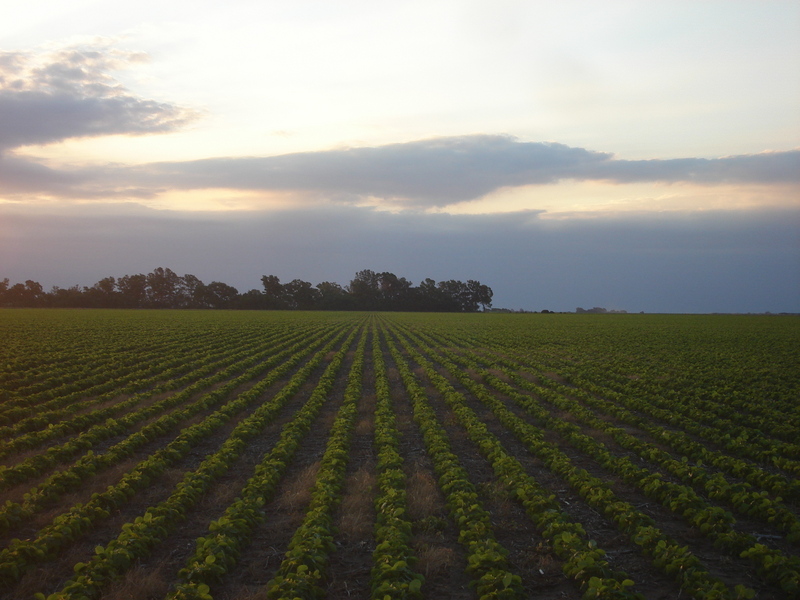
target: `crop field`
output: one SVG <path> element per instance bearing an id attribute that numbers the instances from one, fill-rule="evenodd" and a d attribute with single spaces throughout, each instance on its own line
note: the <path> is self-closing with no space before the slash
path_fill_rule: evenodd
<path id="1" fill-rule="evenodd" d="M 791 316 L 336 313 L 331 312 L 64 310 L 6 309 L 0 317 L 0 598 L 150 599 L 401 599 L 753 598 L 775 600 L 800 597 L 800 320 Z"/>

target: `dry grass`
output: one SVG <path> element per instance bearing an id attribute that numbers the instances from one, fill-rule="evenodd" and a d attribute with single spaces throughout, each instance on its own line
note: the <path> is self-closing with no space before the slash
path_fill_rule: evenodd
<path id="1" fill-rule="evenodd" d="M 536 571 L 541 575 L 549 577 L 559 577 L 562 572 L 562 566 L 549 548 L 540 544 L 530 548 L 524 553 L 522 558 L 523 566 Z"/>
<path id="2" fill-rule="evenodd" d="M 417 465 L 408 478 L 407 487 L 407 500 L 409 517 L 413 520 L 420 520 L 426 517 L 434 515 L 443 507 L 442 499 L 435 480 L 431 473 Z"/>
<path id="3" fill-rule="evenodd" d="M 53 519 L 60 515 L 76 504 L 87 502 L 92 494 L 104 492 L 108 486 L 115 484 L 121 480 L 123 476 L 137 464 L 137 459 L 131 458 L 106 470 L 101 472 L 82 484 L 80 489 L 65 494 L 54 504 L 43 509 L 35 515 L 31 522 L 31 526 L 39 529 L 51 523 Z M 182 477 L 182 472 L 175 469 L 168 469 L 162 477 L 163 484 L 159 485 L 160 488 L 174 486 L 178 480 L 174 480 L 174 470 Z"/>
<path id="4" fill-rule="evenodd" d="M 186 474 L 186 471 L 179 467 L 169 467 L 162 475 L 160 481 L 161 481 L 160 486 L 170 488 L 175 487 L 183 480 Z"/>
<path id="5" fill-rule="evenodd" d="M 212 506 L 221 507 L 226 507 L 233 503 L 233 502 L 241 491 L 243 489 L 237 485 L 219 485 L 215 487 L 210 499 L 206 502 Z"/>
<path id="6" fill-rule="evenodd" d="M 356 541 L 371 539 L 375 518 L 373 505 L 376 481 L 374 473 L 368 467 L 362 467 L 347 478 L 345 485 L 345 492 L 342 500 L 339 530 L 345 539 Z"/>
<path id="7" fill-rule="evenodd" d="M 497 423 L 498 419 L 496 415 L 492 412 L 487 411 L 487 412 L 481 415 L 481 420 L 485 423 Z"/>
<path id="8" fill-rule="evenodd" d="M 371 435 L 374 430 L 374 416 L 376 403 L 376 399 L 375 395 L 363 396 L 359 404 L 359 418 L 355 426 L 354 431 L 354 435 Z"/>
<path id="9" fill-rule="evenodd" d="M 322 430 L 329 432 L 332 428 L 337 416 L 336 412 L 330 412 L 332 413 L 322 415 L 319 426 Z"/>
<path id="10" fill-rule="evenodd" d="M 559 420 L 572 423 L 576 422 L 576 418 L 573 414 L 566 410 L 559 410 L 553 413 L 553 417 Z"/>
<path id="11" fill-rule="evenodd" d="M 32 598 L 36 593 L 43 592 L 48 593 L 55 592 L 63 584 L 64 580 L 72 575 L 72 566 L 78 562 L 84 562 L 90 559 L 93 554 L 93 547 L 85 543 L 78 543 L 61 552 L 54 563 L 45 563 L 29 569 L 22 577 L 17 585 L 11 590 L 4 590 L 4 593 L 11 591 L 8 596 L 1 596 L 5 598 Z"/>
<path id="12" fill-rule="evenodd" d="M 374 418 L 370 416 L 364 416 L 357 422 L 354 429 L 354 433 L 357 435 L 369 435 L 373 431 L 374 427 Z"/>
<path id="13" fill-rule="evenodd" d="M 82 495 L 77 492 L 73 492 L 62 495 L 57 505 L 44 509 L 34 515 L 30 522 L 31 526 L 38 530 L 51 524 L 54 519 L 69 510 L 69 508 L 84 501 Z"/>
<path id="14" fill-rule="evenodd" d="M 41 448 L 34 448 L 32 449 L 24 449 L 13 453 L 1 459 L 0 460 L 0 466 L 10 467 L 19 464 L 32 457 L 43 453 Z M 52 445 L 56 444 L 54 441 Z"/>
<path id="15" fill-rule="evenodd" d="M 511 518 L 514 513 L 515 504 L 511 499 L 507 488 L 504 483 L 498 480 L 492 480 L 478 486 L 485 497 L 486 497 L 492 512 L 496 514 L 498 519 L 506 519 Z"/>
<path id="16" fill-rule="evenodd" d="M 612 446 L 616 443 L 614 439 L 609 433 L 589 427 L 590 428 L 585 429 L 584 433 L 592 437 L 597 441 L 601 443 L 606 446 Z"/>
<path id="17" fill-rule="evenodd" d="M 555 382 L 565 384 L 567 381 L 563 376 L 558 373 L 550 371 L 543 373 L 543 376 Z"/>
<path id="18" fill-rule="evenodd" d="M 400 431 L 407 431 L 413 427 L 413 419 L 410 414 L 406 413 L 397 413 L 396 416 L 396 425 Z"/>
<path id="19" fill-rule="evenodd" d="M 490 374 L 506 383 L 510 383 L 510 377 L 504 372 L 496 368 L 491 368 L 487 370 Z"/>
<path id="20" fill-rule="evenodd" d="M 479 381 L 481 380 L 481 375 L 473 368 L 467 368 L 462 371 L 467 375 L 467 376 L 474 380 Z"/>
<path id="21" fill-rule="evenodd" d="M 161 600 L 168 592 L 171 584 L 163 578 L 160 568 L 148 568 L 141 565 L 128 570 L 123 578 L 113 583 L 103 595 L 103 600 Z"/>
<path id="22" fill-rule="evenodd" d="M 297 511 L 303 511 L 305 507 L 310 501 L 312 489 L 321 463 L 317 461 L 301 470 L 288 481 L 285 488 L 277 500 L 279 507 L 286 511 L 292 512 Z"/>
<path id="23" fill-rule="evenodd" d="M 266 587 L 264 587 L 254 591 L 241 591 L 235 595 L 236 600 L 266 600 L 268 599 Z"/>
<path id="24" fill-rule="evenodd" d="M 455 559 L 455 553 L 451 548 L 435 545 L 424 544 L 418 551 L 418 562 L 415 568 L 427 578 L 445 573 L 453 566 Z"/>

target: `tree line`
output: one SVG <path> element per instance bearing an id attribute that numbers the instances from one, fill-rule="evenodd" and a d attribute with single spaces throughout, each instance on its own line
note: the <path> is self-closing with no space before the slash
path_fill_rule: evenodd
<path id="1" fill-rule="evenodd" d="M 293 310 L 340 310 L 474 312 L 491 308 L 493 292 L 491 288 L 474 280 L 464 282 L 453 280 L 437 282 L 427 277 L 416 287 L 408 280 L 389 272 L 359 271 L 346 287 L 327 281 L 314 285 L 298 278 L 283 284 L 277 276 L 267 274 L 261 278 L 262 288 L 240 293 L 235 287 L 216 281 L 206 284 L 190 273 L 180 276 L 168 268 L 158 267 L 150 273 L 103 278 L 92 286 L 54 287 L 47 293 L 40 283 L 30 280 L 12 285 L 7 278 L 0 281 L 0 307 L 119 308 L 179 308 L 202 309 Z"/>

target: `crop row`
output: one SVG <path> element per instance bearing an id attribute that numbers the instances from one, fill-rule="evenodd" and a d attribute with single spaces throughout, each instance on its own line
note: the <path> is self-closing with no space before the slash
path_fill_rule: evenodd
<path id="1" fill-rule="evenodd" d="M 489 514 L 483 507 L 476 490 L 458 457 L 451 449 L 449 439 L 428 400 L 425 391 L 416 379 L 403 356 L 390 338 L 386 338 L 387 344 L 411 402 L 414 418 L 422 433 L 426 448 L 439 478 L 439 486 L 445 497 L 448 510 L 459 531 L 459 542 L 467 553 L 467 570 L 471 575 L 480 600 L 521 598 L 521 577 L 509 570 L 507 558 L 508 551 L 495 539 Z"/>
<path id="2" fill-rule="evenodd" d="M 407 515 L 407 480 L 403 467 L 403 459 L 399 451 L 399 434 L 390 394 L 390 385 L 386 372 L 386 367 L 377 330 L 373 326 L 373 368 L 376 392 L 375 429 L 375 441 L 377 449 L 377 478 L 378 494 L 375 501 L 376 514 L 375 535 L 376 547 L 373 553 L 373 566 L 371 576 L 373 598 L 380 600 L 402 600 L 421 597 L 421 589 L 425 577 L 414 570 L 417 557 L 411 546 L 412 524 Z"/>
<path id="3" fill-rule="evenodd" d="M 254 475 L 248 480 L 241 493 L 226 510 L 224 515 L 210 524 L 208 536 L 197 538 L 195 551 L 188 560 L 186 567 L 179 572 L 179 582 L 168 597 L 175 600 L 193 599 L 204 600 L 211 597 L 209 593 L 210 585 L 216 582 L 236 564 L 243 548 L 250 538 L 254 529 L 266 518 L 262 508 L 272 495 L 294 454 L 326 400 L 344 358 L 344 353 L 339 351 L 329 364 L 307 402 L 291 421 L 283 427 L 279 440 L 256 467 Z M 351 370 L 351 377 L 359 363 L 355 362 Z"/>
<path id="4" fill-rule="evenodd" d="M 709 498 L 721 501 L 741 514 L 774 526 L 785 532 L 790 542 L 800 542 L 800 523 L 794 513 L 783 504 L 780 497 L 771 498 L 766 491 L 759 491 L 747 482 L 729 482 L 721 472 L 712 473 L 704 467 L 698 452 L 689 452 L 685 445 L 679 448 L 684 453 L 680 460 L 655 445 L 629 433 L 595 414 L 572 397 L 580 398 L 585 404 L 602 407 L 606 414 L 612 414 L 625 423 L 635 423 L 662 442 L 665 435 L 651 423 L 647 423 L 640 419 L 628 417 L 629 413 L 581 390 L 569 389 L 556 383 L 553 387 L 561 387 L 561 392 L 537 385 L 521 376 L 519 371 L 503 366 L 496 362 L 490 362 L 489 366 L 498 369 L 519 387 L 532 391 L 539 397 L 560 409 L 569 411 L 577 420 L 587 426 L 609 435 L 621 446 L 636 453 L 641 458 L 660 467 L 685 483 L 707 494 Z M 738 476 L 749 469 L 741 459 L 726 457 L 732 472 Z M 498 389 L 503 384 L 487 372 L 485 379 Z M 696 459 L 694 463 L 689 463 L 689 458 Z M 700 530 L 708 530 L 708 525 Z"/>
<path id="5" fill-rule="evenodd" d="M 48 596 L 48 600 L 60 600 L 77 597 L 91 599 L 99 596 L 103 588 L 136 560 L 148 556 L 152 549 L 164 540 L 215 481 L 230 468 L 247 446 L 248 441 L 259 434 L 265 426 L 275 418 L 279 411 L 307 380 L 335 343 L 341 341 L 344 331 L 305 364 L 271 400 L 260 405 L 251 415 L 239 422 L 219 449 L 206 457 L 197 469 L 187 472 L 172 494 L 158 505 L 149 508 L 139 517 L 123 526 L 120 535 L 105 546 L 96 547 L 94 556 L 86 563 L 75 564 L 75 575 L 58 593 Z M 256 398 L 270 385 L 260 383 L 241 395 Z M 337 352 L 337 368 L 355 333 L 354 329 Z M 329 385 L 330 375 L 322 385 Z"/>
<path id="6" fill-rule="evenodd" d="M 36 383 L 29 388 L 14 390 L 15 400 L 4 402 L 0 418 L 0 423 L 7 424 L 44 410 L 51 410 L 65 406 L 76 407 L 76 401 L 87 397 L 102 398 L 107 391 L 114 390 L 113 384 L 118 381 L 129 385 L 164 370 L 163 363 L 169 368 L 185 363 L 185 354 L 190 344 L 195 344 L 199 342 L 187 334 L 184 339 L 166 339 L 161 343 L 155 342 L 144 352 L 140 351 L 132 355 L 127 361 L 110 359 L 107 355 L 97 352 L 85 357 L 78 366 L 83 368 L 75 376 L 60 371 L 52 372 L 36 373 Z M 165 361 L 160 358 L 164 356 L 176 357 Z M 87 400 L 77 405 L 89 405 Z"/>
<path id="7" fill-rule="evenodd" d="M 333 513 L 341 500 L 341 493 L 349 457 L 349 444 L 359 401 L 361 397 L 366 335 L 361 336 L 349 375 L 343 402 L 332 426 L 328 442 L 311 493 L 311 499 L 302 522 L 293 535 L 276 574 L 266 586 L 268 598 L 278 600 L 284 598 L 321 598 L 325 593 L 320 584 L 325 575 L 330 553 L 335 550 L 334 538 Z"/>
<path id="8" fill-rule="evenodd" d="M 781 469 L 790 474 L 795 482 L 800 474 L 800 447 L 793 436 L 791 443 L 769 436 L 770 431 L 763 431 L 749 424 L 745 425 L 735 424 L 728 418 L 722 418 L 682 398 L 682 394 L 671 393 L 655 382 L 645 384 L 640 381 L 633 382 L 629 381 L 625 386 L 616 385 L 620 397 L 627 399 L 639 399 L 635 408 L 654 420 L 662 427 L 676 428 L 703 439 L 723 449 L 728 455 L 737 456 Z M 516 349 L 518 356 L 526 354 L 526 349 L 518 344 L 503 344 L 505 348 Z M 577 372 L 588 374 L 593 371 L 590 367 L 582 364 Z M 566 369 L 566 382 L 571 383 L 571 369 Z M 778 410 L 772 420 L 780 420 L 781 414 Z M 732 412 L 730 407 L 726 407 L 728 416 Z M 787 432 L 796 430 L 790 427 Z"/>
<path id="9" fill-rule="evenodd" d="M 689 470 L 690 475 L 701 473 L 703 464 L 708 464 L 731 476 L 743 479 L 754 487 L 731 484 L 730 495 L 740 495 L 739 505 L 745 506 L 742 499 L 747 498 L 752 502 L 748 515 L 759 512 L 772 517 L 771 508 L 780 504 L 780 498 L 769 501 L 759 489 L 793 500 L 800 500 L 800 482 L 795 478 L 772 472 L 751 462 L 708 447 L 707 443 L 696 441 L 688 434 L 676 428 L 672 421 L 666 428 L 662 419 L 670 419 L 670 410 L 653 408 L 652 398 L 631 392 L 623 393 L 607 385 L 598 385 L 597 381 L 605 381 L 604 377 L 607 373 L 600 374 L 590 365 L 581 365 L 580 369 L 564 366 L 558 375 L 564 382 L 557 381 L 548 375 L 548 366 L 520 351 L 517 345 L 504 344 L 492 350 L 473 353 L 468 342 L 464 352 L 483 357 L 488 367 L 506 368 L 506 373 L 517 385 L 547 397 L 550 389 L 563 397 L 576 397 L 584 404 L 597 410 L 603 415 L 613 415 L 615 419 L 648 432 L 660 444 L 666 444 L 695 463 Z M 726 439 L 725 428 L 718 431 L 706 432 L 708 440 Z M 715 481 L 724 490 L 726 484 L 717 477 Z M 690 427 L 692 436 L 698 434 Z M 778 517 L 769 522 L 778 521 L 783 517 Z"/>
<path id="10" fill-rule="evenodd" d="M 669 418 L 669 411 L 654 408 L 650 399 L 633 394 L 624 394 L 595 383 L 584 376 L 569 372 L 567 383 L 560 383 L 545 375 L 542 368 L 521 356 L 516 356 L 519 362 L 511 361 L 495 353 L 489 361 L 509 369 L 516 384 L 537 391 L 547 388 L 565 396 L 575 396 L 582 402 L 597 409 L 602 413 L 609 414 L 623 422 L 646 431 L 661 444 L 668 445 L 697 464 L 706 463 L 732 476 L 743 479 L 752 485 L 790 499 L 800 499 L 800 482 L 795 478 L 771 472 L 753 463 L 709 447 L 704 443 L 693 440 L 691 436 L 670 423 L 670 428 L 664 426 L 661 417 Z M 708 433 L 707 440 L 723 438 L 722 430 Z M 536 385 L 527 377 L 526 373 L 536 375 Z"/>
<path id="11" fill-rule="evenodd" d="M 445 356 L 461 361 L 493 387 L 513 399 L 548 430 L 557 432 L 574 446 L 593 458 L 601 466 L 640 488 L 645 494 L 659 501 L 717 544 L 735 555 L 750 558 L 767 580 L 777 584 L 787 593 L 793 596 L 800 593 L 800 559 L 760 545 L 753 536 L 738 532 L 733 528 L 734 518 L 720 507 L 711 506 L 690 488 L 669 482 L 659 474 L 635 465 L 627 458 L 618 458 L 592 437 L 582 433 L 576 425 L 559 418 L 554 417 L 531 397 L 517 392 L 509 385 L 485 370 L 469 355 L 458 357 L 442 348 L 437 359 L 445 368 L 483 402 L 491 406 L 494 413 L 534 452 L 552 464 L 559 464 L 558 470 L 562 475 L 573 472 L 568 459 L 553 447 L 543 442 L 543 436 L 540 432 L 538 445 L 533 443 L 537 432 L 508 411 L 496 397 L 468 376 Z M 587 484 L 580 484 L 587 502 L 603 504 L 604 511 L 608 514 L 608 505 L 603 496 L 603 488 L 610 495 L 610 490 L 598 479 Z M 671 568 L 684 572 L 697 568 L 697 562 L 684 552 L 684 556 L 670 564 Z M 576 410 L 575 402 L 550 394 L 543 397 L 562 410 Z M 628 508 L 624 517 L 614 518 L 624 531 L 630 533 L 628 523 L 640 520 Z M 702 589 L 696 582 L 684 583 L 694 594 Z M 603 430 L 608 429 L 608 423 L 594 423 Z M 786 518 L 794 517 L 787 510 Z"/>
<path id="12" fill-rule="evenodd" d="M 284 364 L 284 368 L 273 370 L 269 376 L 235 398 L 197 424 L 184 429 L 174 440 L 141 462 L 117 483 L 101 493 L 93 494 L 91 500 L 85 504 L 76 506 L 55 519 L 50 525 L 37 532 L 35 539 L 28 541 L 16 540 L 0 553 L 0 582 L 17 581 L 29 564 L 44 560 L 94 526 L 97 521 L 107 518 L 111 512 L 125 503 L 171 465 L 187 454 L 192 447 L 227 422 L 237 413 L 257 400 L 261 394 L 293 366 L 299 364 L 310 351 L 306 348 L 296 353 Z M 264 423 L 289 399 L 286 393 L 271 402 L 262 405 L 249 417 L 236 426 L 241 440 L 227 445 L 225 451 L 228 457 L 234 456 L 229 452 L 239 452 L 244 440 L 258 432 L 254 424 Z M 298 370 L 285 387 L 298 388 L 323 359 L 325 355 L 345 334 L 341 331 Z M 228 464 L 224 461 L 209 458 L 206 473 L 212 473 L 215 465 Z"/>
<path id="13" fill-rule="evenodd" d="M 66 600 L 127 596 L 131 585 L 154 585 L 131 595 L 169 600 L 203 600 L 240 595 L 271 599 L 369 597 L 373 600 L 422 600 L 452 594 L 484 600 L 563 595 L 570 598 L 636 600 L 668 594 L 710 600 L 799 598 L 800 486 L 792 470 L 798 409 L 789 401 L 800 382 L 789 369 L 791 320 L 709 319 L 559 315 L 465 315 L 231 312 L 0 312 L 9 344 L 0 350 L 0 408 L 31 415 L 0 426 L 0 492 L 8 496 L 0 511 L 0 596 Z M 372 428 L 374 457 L 352 441 L 356 414 L 373 404 L 375 418 L 358 421 L 359 442 Z M 292 475 L 311 454 L 322 457 L 313 485 Z M 300 527 L 280 528 L 289 520 L 272 511 L 290 501 L 300 508 Z M 374 539 L 336 528 L 367 516 Z M 345 494 L 345 474 L 362 463 L 369 476 Z M 299 483 L 311 498 L 298 504 L 293 497 Z M 36 397 L 47 407 L 36 413 L 26 402 Z M 64 394 L 43 395 L 45 381 Z M 725 413 L 726 395 L 739 414 Z M 745 449 L 735 453 L 727 444 L 735 439 Z M 757 402 L 768 393 L 775 403 Z"/>
<path id="14" fill-rule="evenodd" d="M 185 401 L 193 395 L 217 383 L 222 382 L 265 360 L 271 355 L 279 353 L 291 344 L 298 348 L 314 336 L 315 331 L 305 331 L 292 335 L 264 340 L 259 344 L 236 348 L 236 352 L 229 349 L 219 361 L 213 362 L 206 356 L 186 375 L 158 383 L 148 390 L 107 408 L 78 415 L 72 419 L 60 422 L 0 445 L 0 456 L 5 456 L 24 449 L 28 450 L 43 444 L 47 441 L 75 432 L 81 432 L 76 439 L 71 440 L 66 446 L 68 450 L 61 446 L 52 446 L 45 454 L 58 455 L 57 460 L 63 460 L 76 450 L 89 448 L 106 437 L 120 433 L 136 423 L 150 418 Z M 184 387 L 188 386 L 180 392 L 141 409 L 113 418 L 117 414 L 132 408 L 148 398 Z M 0 489 L 4 485 L 5 471 L 0 468 Z M 104 420 L 100 427 L 86 430 L 91 426 Z"/>
<path id="15" fill-rule="evenodd" d="M 116 464 L 129 457 L 142 445 L 174 429 L 194 415 L 219 403 L 234 390 L 248 381 L 250 377 L 255 377 L 270 369 L 270 374 L 262 383 L 273 382 L 285 374 L 317 346 L 301 340 L 277 353 L 268 360 L 259 362 L 263 357 L 257 354 L 252 361 L 244 361 L 217 375 L 211 381 L 223 381 L 255 362 L 254 366 L 223 386 L 201 397 L 183 409 L 161 417 L 115 445 L 103 454 L 95 454 L 90 450 L 72 466 L 57 472 L 27 492 L 21 504 L 7 501 L 0 511 L 0 530 L 6 530 L 33 516 L 37 511 L 69 491 L 79 488 L 83 481 L 91 478 L 100 471 Z M 212 417 L 223 415 L 227 417 L 242 406 L 240 402 L 234 402 L 221 407 Z M 111 435 L 115 430 L 110 426 L 93 428 L 86 434 L 99 438 Z M 196 391 L 193 386 L 177 396 L 180 401 L 190 397 Z M 181 448 L 186 438 L 185 432 L 170 444 Z M 171 454 L 165 450 L 164 455 L 176 460 L 183 454 Z M 82 440 L 80 436 L 71 442 L 79 447 Z M 70 449 L 69 441 L 62 449 L 66 452 Z M 114 424 L 120 428 L 126 426 L 124 422 Z M 327 336 L 323 336 L 317 341 L 322 344 Z M 201 439 L 193 435 L 188 438 L 194 440 Z M 163 401 L 175 400 L 174 396 Z"/>
<path id="16" fill-rule="evenodd" d="M 0 457 L 8 456 L 19 450 L 35 448 L 50 440 L 75 432 L 85 431 L 87 427 L 124 413 L 147 399 L 179 388 L 231 364 L 233 348 L 237 348 L 235 354 L 239 360 L 255 352 L 269 340 L 252 341 L 246 345 L 235 339 L 215 351 L 211 349 L 196 355 L 195 360 L 188 361 L 184 358 L 176 359 L 177 365 L 155 373 L 150 378 L 127 383 L 116 381 L 117 387 L 93 399 L 93 404 L 120 397 L 131 392 L 131 397 L 105 407 L 87 411 L 87 403 L 77 401 L 61 410 L 37 415 L 8 428 L 9 433 L 30 430 L 29 434 L 7 439 L 0 446 Z M 133 393 L 138 389 L 145 390 L 138 393 Z"/>

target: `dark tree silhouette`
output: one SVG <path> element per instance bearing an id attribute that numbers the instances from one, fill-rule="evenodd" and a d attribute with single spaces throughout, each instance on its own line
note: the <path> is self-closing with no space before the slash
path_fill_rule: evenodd
<path id="1" fill-rule="evenodd" d="M 266 275 L 261 278 L 263 290 L 253 289 L 241 294 L 232 286 L 216 281 L 207 285 L 191 273 L 179 276 L 169 268 L 158 267 L 148 274 L 125 275 L 119 278 L 105 277 L 90 287 L 73 286 L 66 288 L 53 287 L 47 294 L 39 283 L 31 280 L 11 285 L 7 278 L 0 281 L 0 307 L 147 308 L 239 309 L 256 310 L 368 310 L 473 312 L 491 307 L 492 289 L 475 280 L 462 281 L 450 280 L 439 282 L 426 278 L 415 288 L 410 281 L 391 272 L 359 271 L 346 287 L 327 281 L 314 285 L 299 278 L 282 285 L 278 276 Z"/>

